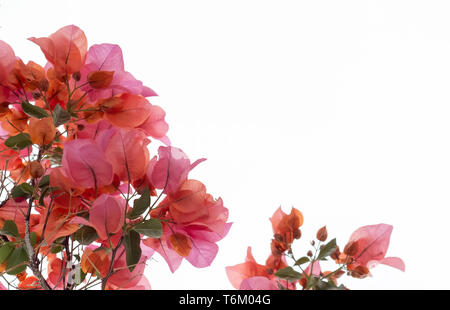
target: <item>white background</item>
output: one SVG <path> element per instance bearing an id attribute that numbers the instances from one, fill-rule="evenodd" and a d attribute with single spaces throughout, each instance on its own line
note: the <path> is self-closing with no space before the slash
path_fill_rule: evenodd
<path id="1" fill-rule="evenodd" d="M 268 219 L 280 204 L 287 213 L 293 205 L 304 213 L 303 237 L 297 244 L 298 257 L 308 249 L 306 245 L 318 228 L 326 224 L 330 234 L 343 246 L 355 228 L 369 224 L 387 223 L 395 225 L 388 255 L 402 257 L 406 264 L 406 273 L 381 265 L 372 270 L 373 278 L 364 280 L 347 279 L 343 282 L 355 289 L 448 289 L 448 232 L 450 173 L 450 18 L 450 3 L 446 1 L 266 1 L 260 0 L 190 1 L 36 1 L 0 0 L 0 39 L 9 43 L 21 58 L 46 64 L 39 48 L 25 39 L 31 36 L 47 36 L 66 24 L 76 24 L 84 30 L 91 45 L 97 43 L 117 43 L 123 48 L 126 69 L 161 95 L 151 101 L 166 109 L 173 144 L 183 149 L 192 159 L 209 158 L 192 172 L 192 176 L 203 181 L 212 195 L 223 198 L 234 224 L 228 237 L 221 242 L 219 254 L 211 267 L 197 270 L 185 262 L 173 276 L 164 261 L 155 255 L 146 272 L 154 289 L 230 289 L 224 267 L 243 262 L 247 246 L 252 244 L 256 259 L 263 263 L 270 251 L 271 226 Z"/>

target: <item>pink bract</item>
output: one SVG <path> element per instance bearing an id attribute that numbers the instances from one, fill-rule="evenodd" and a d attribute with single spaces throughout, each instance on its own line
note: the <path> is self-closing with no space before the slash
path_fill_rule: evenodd
<path id="1" fill-rule="evenodd" d="M 354 255 L 357 263 L 370 268 L 376 266 L 378 263 L 385 264 L 403 271 L 405 270 L 405 264 L 400 258 L 394 257 L 385 257 L 389 246 L 390 238 L 393 229 L 393 225 L 380 224 L 374 225 L 364 226 L 356 230 L 350 237 L 349 242 L 358 242 L 358 251 L 356 255 Z"/>

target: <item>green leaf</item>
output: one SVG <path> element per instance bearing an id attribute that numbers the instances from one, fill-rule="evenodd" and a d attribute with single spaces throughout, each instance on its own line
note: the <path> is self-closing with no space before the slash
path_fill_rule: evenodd
<path id="1" fill-rule="evenodd" d="M 124 238 L 124 244 L 126 252 L 126 260 L 129 271 L 132 272 L 136 265 L 139 261 L 142 253 L 140 246 L 140 237 L 139 233 L 133 230 L 132 230 L 128 232 L 127 232 Z"/>
<path id="2" fill-rule="evenodd" d="M 20 248 L 15 248 L 8 258 L 6 266 L 7 273 L 10 275 L 15 275 L 25 270 L 27 266 L 27 264 L 23 264 L 29 261 L 28 260 L 28 256 L 26 250 L 22 247 L 18 247 Z"/>
<path id="3" fill-rule="evenodd" d="M 294 281 L 298 280 L 302 278 L 302 274 L 296 271 L 291 267 L 287 267 L 277 271 L 275 274 L 278 278 L 283 279 L 290 281 Z"/>
<path id="4" fill-rule="evenodd" d="M 98 237 L 97 233 L 95 229 L 89 226 L 82 226 L 81 228 L 76 231 L 73 235 L 73 239 L 77 241 L 81 244 L 84 245 L 88 245 L 95 241 Z"/>
<path id="5" fill-rule="evenodd" d="M 313 275 L 314 276 L 311 276 L 308 280 L 306 288 L 307 290 L 311 288 L 313 288 L 317 289 L 316 285 L 317 286 L 319 284 L 320 278 Z"/>
<path id="6" fill-rule="evenodd" d="M 55 127 L 57 127 L 66 123 L 69 121 L 70 121 L 71 117 L 70 113 L 62 108 L 59 104 L 57 104 L 54 109 L 53 112 L 53 120 Z"/>
<path id="7" fill-rule="evenodd" d="M 301 265 L 305 263 L 310 262 L 310 259 L 308 257 L 304 256 L 305 257 L 302 257 L 295 262 L 295 264 L 296 266 Z"/>
<path id="8" fill-rule="evenodd" d="M 33 188 L 30 184 L 26 183 L 23 183 L 17 186 L 12 189 L 11 194 L 13 198 L 24 197 L 26 198 L 27 197 L 31 196 L 33 193 Z"/>
<path id="9" fill-rule="evenodd" d="M 25 101 L 23 101 L 22 100 L 21 105 L 23 112 L 32 117 L 34 117 L 40 119 L 44 118 L 49 116 L 46 110 L 43 109 L 37 106 Z"/>
<path id="10" fill-rule="evenodd" d="M 35 232 L 31 232 L 30 235 L 30 242 L 33 247 L 34 247 L 35 243 L 36 245 L 37 240 L 37 236 Z"/>
<path id="11" fill-rule="evenodd" d="M 45 202 L 44 200 L 46 196 L 48 196 L 50 191 L 49 187 L 46 187 L 42 190 L 41 191 L 40 196 L 38 202 L 39 205 L 45 207 Z"/>
<path id="12" fill-rule="evenodd" d="M 58 253 L 63 250 L 64 247 L 63 246 L 58 244 L 59 245 L 56 245 L 52 246 L 51 251 L 51 253 L 55 254 Z"/>
<path id="13" fill-rule="evenodd" d="M 11 243 L 4 243 L 0 248 L 0 264 L 3 264 L 7 259 L 14 249 L 15 248 L 13 244 Z"/>
<path id="14" fill-rule="evenodd" d="M 322 290 L 333 290 L 337 288 L 333 281 L 329 280 L 330 281 L 324 281 L 319 279 L 315 285 L 315 289 Z"/>
<path id="15" fill-rule="evenodd" d="M 137 224 L 134 228 L 134 230 L 143 235 L 154 238 L 160 238 L 162 234 L 162 225 L 160 220 L 156 219 L 150 219 Z"/>
<path id="16" fill-rule="evenodd" d="M 47 187 L 49 186 L 50 178 L 49 180 L 50 176 L 51 175 L 46 175 L 42 176 L 39 182 L 38 187 L 41 188 Z"/>
<path id="17" fill-rule="evenodd" d="M 146 187 L 143 193 L 139 199 L 134 200 L 133 207 L 132 211 L 127 215 L 128 218 L 133 219 L 138 218 L 150 205 L 150 192 L 148 187 Z"/>
<path id="18" fill-rule="evenodd" d="M 30 135 L 27 133 L 20 133 L 16 135 L 11 137 L 10 137 L 6 140 L 4 144 L 8 147 L 15 150 L 21 150 L 33 144 L 31 140 Z"/>
<path id="19" fill-rule="evenodd" d="M 336 243 L 336 239 L 333 239 L 326 244 L 326 245 L 322 247 L 317 258 L 319 260 L 321 260 L 326 257 L 330 255 L 335 251 L 337 247 Z"/>
<path id="20" fill-rule="evenodd" d="M 17 226 L 14 221 L 10 220 L 6 220 L 4 223 L 3 227 L 0 232 L 1 234 L 6 235 L 12 236 L 18 238 L 20 238 L 20 234 L 19 234 Z"/>

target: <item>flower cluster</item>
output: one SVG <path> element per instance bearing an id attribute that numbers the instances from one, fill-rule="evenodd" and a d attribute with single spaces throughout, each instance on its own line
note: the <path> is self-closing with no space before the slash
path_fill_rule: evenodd
<path id="1" fill-rule="evenodd" d="M 113 44 L 99 44 L 88 47 L 86 36 L 77 26 L 65 26 L 48 37 L 28 39 L 40 47 L 48 63 L 43 67 L 32 61 L 24 63 L 5 42 L 0 41 L 0 194 L 2 201 L 0 208 L 0 273 L 5 282 L 0 287 L 27 289 L 85 289 L 99 287 L 103 289 L 147 289 L 151 287 L 143 274 L 146 263 L 155 251 L 164 257 L 173 273 L 184 259 L 199 268 L 211 265 L 218 251 L 217 242 L 226 236 L 231 224 L 227 223 L 228 212 L 220 198 L 216 199 L 208 193 L 204 184 L 189 177 L 189 172 L 205 159 L 192 162 L 182 150 L 171 145 L 164 110 L 148 101 L 147 97 L 156 96 L 155 92 L 125 70 L 121 47 Z M 158 147 L 157 154 L 151 155 L 149 149 L 152 138 Z"/>
<path id="2" fill-rule="evenodd" d="M 362 279 L 371 275 L 370 269 L 379 264 L 383 264 L 405 271 L 405 264 L 399 257 L 385 257 L 387 252 L 393 227 L 391 225 L 383 224 L 364 226 L 356 230 L 351 236 L 342 253 L 334 238 L 327 242 L 328 232 L 325 226 L 317 230 L 316 239 L 310 242 L 312 249 L 307 251 L 304 256 L 296 259 L 292 246 L 294 241 L 301 238 L 301 232 L 300 227 L 303 223 L 303 217 L 301 212 L 294 208 L 287 214 L 279 208 L 270 219 L 274 234 L 271 243 L 271 252 L 264 265 L 256 263 L 249 246 L 245 262 L 234 266 L 226 267 L 226 272 L 231 283 L 236 289 L 248 290 L 309 289 L 318 290 L 341 289 L 348 289 L 342 284 L 338 284 L 338 279 L 345 274 L 355 278 Z M 322 271 L 321 262 L 329 260 L 337 265 L 335 269 Z M 292 262 L 291 267 L 287 261 L 288 257 Z"/>

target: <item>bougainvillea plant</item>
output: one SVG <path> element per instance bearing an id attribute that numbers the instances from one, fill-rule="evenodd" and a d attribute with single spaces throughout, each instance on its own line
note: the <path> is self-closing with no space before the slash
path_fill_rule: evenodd
<path id="1" fill-rule="evenodd" d="M 405 271 L 405 263 L 398 257 L 385 257 L 389 246 L 390 238 L 393 229 L 391 225 L 383 224 L 364 226 L 354 231 L 342 252 L 334 239 L 328 241 L 328 233 L 325 226 L 317 230 L 316 239 L 310 242 L 311 249 L 306 252 L 304 256 L 298 257 L 294 255 L 293 246 L 294 241 L 301 238 L 302 234 L 300 228 L 303 223 L 303 214 L 294 207 L 288 215 L 279 207 L 270 219 L 274 235 L 270 245 L 271 252 L 264 265 L 257 263 L 252 255 L 251 247 L 248 248 L 245 262 L 234 266 L 226 267 L 226 272 L 231 283 L 236 289 L 245 290 L 294 290 L 298 288 L 305 290 L 316 290 L 347 289 L 344 285 L 338 283 L 338 279 L 345 274 L 354 278 L 363 279 L 371 275 L 370 269 L 379 264 L 383 264 Z M 322 271 L 321 263 L 336 266 L 330 270 Z"/>
<path id="2" fill-rule="evenodd" d="M 0 288 L 39 289 L 147 289 L 151 287 L 143 274 L 146 263 L 155 251 L 164 258 L 173 273 L 184 259 L 198 268 L 209 266 L 218 252 L 217 242 L 227 234 L 232 223 L 227 223 L 228 213 L 221 199 L 214 199 L 199 180 L 189 179 L 189 172 L 204 159 L 192 163 L 182 150 L 172 146 L 166 134 L 168 130 L 163 109 L 150 103 L 145 97 L 157 96 L 155 92 L 125 70 L 121 47 L 113 44 L 92 45 L 89 49 L 84 31 L 72 25 L 60 29 L 48 37 L 30 38 L 42 50 L 48 63 L 43 67 L 31 61 L 25 64 L 4 41 L 0 41 L 0 229 Z M 154 145 L 160 144 L 156 154 L 150 155 L 150 137 Z"/>

